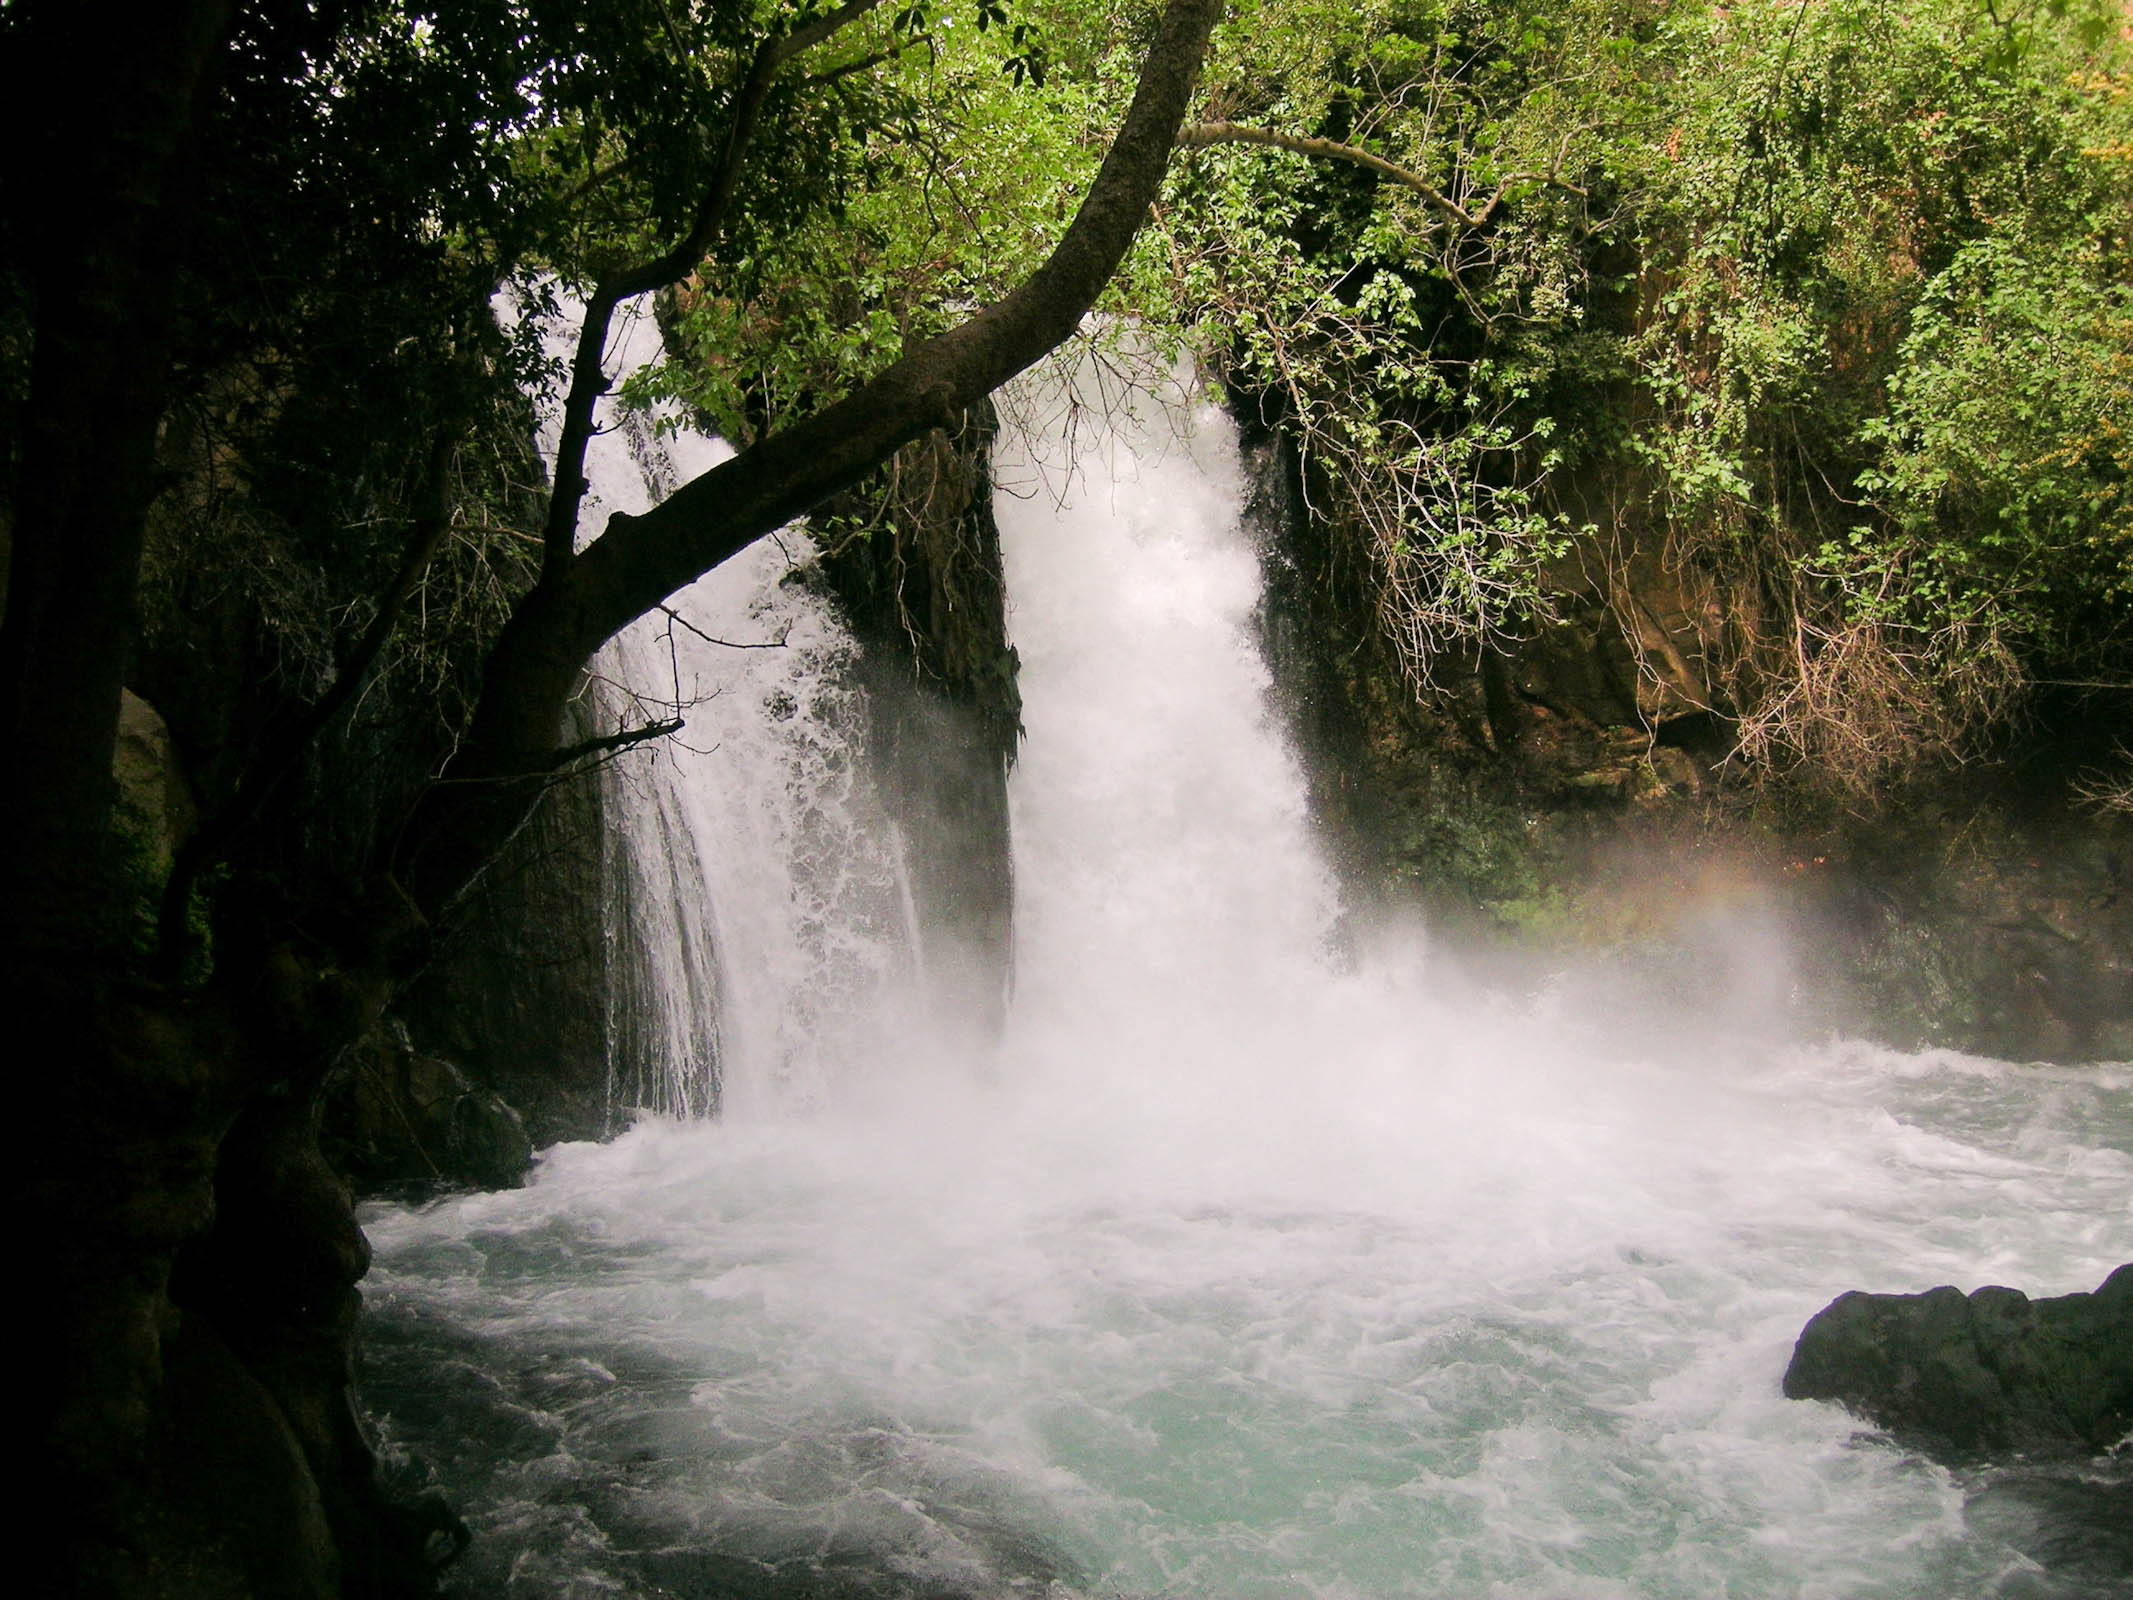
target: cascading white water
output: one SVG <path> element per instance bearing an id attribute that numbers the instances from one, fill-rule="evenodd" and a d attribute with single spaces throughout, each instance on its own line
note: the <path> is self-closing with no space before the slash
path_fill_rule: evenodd
<path id="1" fill-rule="evenodd" d="M 477 1529 L 469 1590 L 514 1594 L 1271 1597 L 2107 1595 L 2127 1572 L 2036 1565 L 2030 1503 L 1991 1475 L 1961 1477 L 1870 1441 L 1833 1408 L 1782 1401 L 1776 1383 L 1800 1323 L 1840 1289 L 2008 1281 L 2040 1293 L 2092 1287 L 2133 1252 L 2133 1070 L 2052 1070 L 1843 1044 L 1803 1048 L 1744 1038 L 1670 1054 L 1561 1019 L 1445 993 L 1403 938 L 1338 962 L 1325 949 L 1333 908 L 1250 633 L 1258 576 L 1237 522 L 1236 446 L 1217 413 L 1152 416 L 1062 484 L 1003 450 L 1001 511 L 1029 737 L 1015 779 L 1019 984 L 998 1056 L 976 1063 L 908 1028 L 818 1045 L 846 1069 L 816 1105 L 734 1092 L 721 1125 L 651 1119 L 611 1144 L 555 1149 L 526 1190 L 372 1213 L 371 1390 L 392 1434 L 432 1457 Z"/>
<path id="2" fill-rule="evenodd" d="M 826 600 L 784 580 L 812 551 L 798 531 L 757 546 L 683 591 L 613 639 L 593 664 L 593 716 L 604 734 L 680 716 L 684 731 L 620 756 L 607 771 L 609 923 L 618 944 L 610 1002 L 610 1108 L 623 1118 L 637 1109 L 683 1117 L 708 1115 L 733 1094 L 774 1104 L 820 1100 L 846 1048 L 841 1025 L 893 1002 L 913 949 L 895 834 L 855 757 L 865 716 L 850 674 L 854 643 Z M 601 400 L 585 467 L 589 490 L 580 539 L 594 538 L 610 513 L 640 513 L 732 453 L 725 445 L 625 407 L 614 393 Z M 624 374 L 656 360 L 660 336 L 646 299 L 622 308 L 608 364 Z M 544 445 L 551 454 L 558 422 L 551 418 Z"/>
<path id="3" fill-rule="evenodd" d="M 1026 428 L 997 454 L 1002 542 L 1030 736 L 1011 792 L 1018 867 L 1017 943 L 1023 976 L 1015 1020 L 1019 1039 L 1041 1052 L 1055 1041 L 1079 1057 L 1105 1037 L 1189 1049 L 1224 1019 L 1255 1028 L 1268 985 L 1286 989 L 1320 965 L 1337 905 L 1309 839 L 1304 781 L 1268 718 L 1270 682 L 1251 630 L 1261 591 L 1258 557 L 1237 526 L 1243 475 L 1230 428 L 1216 415 L 1176 404 L 1133 422 L 1091 376 L 1086 394 L 1032 385 Z M 1088 458 L 1072 463 L 1054 446 L 1107 414 L 1136 433 L 1142 455 L 1121 441 L 1097 443 Z M 1092 414 L 1074 425 L 1071 406 Z"/>

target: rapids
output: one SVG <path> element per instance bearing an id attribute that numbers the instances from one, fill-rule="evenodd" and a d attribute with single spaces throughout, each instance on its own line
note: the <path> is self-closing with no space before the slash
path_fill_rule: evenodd
<path id="1" fill-rule="evenodd" d="M 1952 1473 L 1872 1438 L 1836 1409 L 1781 1400 L 1777 1382 L 1800 1324 L 1841 1289 L 2009 1282 L 2038 1295 L 2092 1287 L 2133 1252 L 2133 1069 L 2053 1069 L 1764 1036 L 1716 992 L 1700 1025 L 1641 1040 L 1539 998 L 1460 991 L 1413 929 L 1345 936 L 1255 641 L 1259 582 L 1233 432 L 1213 409 L 1154 406 L 1069 450 L 1064 388 L 1029 386 L 1032 446 L 1001 446 L 999 501 L 1029 734 L 1011 788 L 1018 892 L 1015 1005 L 996 1049 L 939 1043 L 895 999 L 911 936 L 894 914 L 895 834 L 868 796 L 837 665 L 848 644 L 768 548 L 676 604 L 716 636 L 784 630 L 807 647 L 699 666 L 721 722 L 686 775 L 712 922 L 732 1011 L 719 1039 L 727 1109 L 718 1122 L 649 1114 L 612 1143 L 551 1149 L 524 1190 L 370 1209 L 366 1393 L 392 1446 L 429 1462 L 476 1532 L 459 1591 L 532 1596 L 1719 1596 L 2101 1596 L 2133 1582 L 2133 1556 L 2081 1508 L 2125 1505 L 2125 1474 Z"/>

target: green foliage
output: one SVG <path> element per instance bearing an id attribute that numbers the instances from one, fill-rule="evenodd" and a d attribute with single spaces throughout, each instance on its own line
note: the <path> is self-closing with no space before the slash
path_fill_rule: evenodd
<path id="1" fill-rule="evenodd" d="M 1898 546 L 1932 573 L 1903 586 L 1905 594 L 1940 612 L 2000 607 L 2041 649 L 2063 654 L 2107 648 L 2114 641 L 2079 627 L 2085 615 L 2107 612 L 2133 592 L 2133 515 L 2122 416 L 2133 385 L 2133 286 L 2109 276 L 2094 239 L 2047 243 L 2035 249 L 1997 233 L 1964 248 L 1921 296 L 1888 386 L 1889 410 L 1862 427 L 1862 438 L 1880 447 L 1880 461 L 1858 480 L 1905 542 Z"/>
<path id="2" fill-rule="evenodd" d="M 1302 444 L 1312 510 L 1336 535 L 1390 653 L 1419 691 L 1548 615 L 1565 580 L 1629 605 L 1629 556 L 1656 550 L 1713 619 L 1697 645 L 1748 770 L 1852 792 L 1962 758 L 2005 733 L 2042 683 L 2133 681 L 2125 415 L 2133 370 L 2133 115 L 2124 14 L 2107 0 L 1995 7 L 1989 0 L 1655 5 L 1592 0 L 1569 6 L 1265 0 L 1235 7 L 1210 84 L 1208 116 L 1363 148 L 1435 188 L 1451 206 L 1351 165 L 1249 144 L 1218 144 L 1185 157 L 1137 267 L 1142 302 Z"/>
<path id="3" fill-rule="evenodd" d="M 1049 251 L 1095 171 L 1104 132 L 1117 124 L 1131 91 L 1139 53 L 1125 13 L 1104 5 L 1060 6 L 1042 14 L 1042 41 L 1026 7 L 1010 25 L 1001 7 L 986 0 L 969 13 L 952 6 L 882 12 L 842 34 L 814 76 L 827 79 L 854 62 L 872 65 L 824 86 L 800 165 L 823 183 L 823 202 L 782 219 L 741 223 L 677 293 L 670 331 L 679 357 L 639 381 L 635 398 L 682 398 L 721 435 L 745 444 L 866 380 L 906 350 L 1019 282 Z"/>
<path id="4" fill-rule="evenodd" d="M 1453 914 L 1471 908 L 1496 932 L 1522 938 L 1559 939 L 1574 930 L 1577 906 L 1564 887 L 1566 875 L 1552 841 L 1540 835 L 1524 812 L 1477 786 L 1459 786 L 1446 794 L 1432 797 L 1404 820 L 1404 837 L 1397 842 L 1404 868 L 1426 892 L 1443 899 L 1446 912 Z"/>
<path id="5" fill-rule="evenodd" d="M 163 891 L 174 861 L 163 818 L 147 814 L 131 799 L 122 795 L 113 807 L 110 869 L 119 881 L 110 906 L 124 924 L 111 944 L 127 952 L 134 973 L 144 976 L 155 972 Z M 182 981 L 196 985 L 212 972 L 214 958 L 211 919 L 212 899 L 227 875 L 218 867 L 197 884 L 188 898 L 187 917 L 189 937 Z"/>
<path id="6" fill-rule="evenodd" d="M 1219 142 L 1188 150 L 1088 337 L 1186 352 L 1302 447 L 1305 489 L 1391 660 L 1419 693 L 1548 618 L 1572 580 L 1617 601 L 1627 552 L 1656 549 L 1708 600 L 1711 694 L 1754 764 L 1854 787 L 1965 754 L 2018 713 L 2035 683 L 2133 678 L 2127 397 L 2133 386 L 2133 114 L 2124 13 L 2108 0 L 1737 0 L 1233 0 L 1197 115 L 1369 153 L 1411 180 L 1262 144 Z M 420 781 L 463 724 L 480 656 L 536 572 L 542 489 L 529 446 L 533 392 L 559 385 L 529 319 L 504 327 L 491 308 L 500 287 L 538 313 L 688 236 L 760 47 L 829 12 L 821 0 L 356 0 L 328 7 L 241 6 L 187 234 L 175 249 L 181 374 L 150 567 L 148 668 L 193 697 L 221 693 L 211 808 L 279 717 L 339 673 L 411 538 L 441 503 L 450 529 L 354 732 L 309 775 L 322 791 Z M 931 0 L 878 6 L 786 66 L 768 88 L 742 179 L 706 256 L 661 308 L 674 359 L 638 383 L 743 444 L 837 396 L 1022 278 L 1058 238 L 1126 104 L 1151 20 L 1150 0 Z M 13 405 L 25 370 L 23 275 L 0 272 L 0 367 Z"/>
<path id="7" fill-rule="evenodd" d="M 1210 116 L 1337 142 L 1388 160 L 1436 190 L 1445 203 L 1356 167 L 1254 145 L 1217 145 L 1190 156 L 1147 251 L 1170 269 L 1161 291 L 1188 342 L 1300 441 L 1313 509 L 1336 530 L 1362 574 L 1394 657 L 1417 689 L 1429 689 L 1442 665 L 1550 613 L 1546 575 L 1580 525 L 1548 488 L 1589 441 L 1565 420 L 1561 402 L 1621 362 L 1590 337 L 1594 269 L 1609 222 L 1588 178 L 1620 105 L 1628 41 L 1645 25 L 1636 7 L 1607 1 L 1546 8 L 1433 3 L 1253 4 L 1234 9 L 1210 89 Z M 1479 227 L 1459 219 L 1485 211 L 1497 196 L 1501 213 Z"/>
<path id="8" fill-rule="evenodd" d="M 1640 177 L 1645 325 L 1633 348 L 1652 418 L 1630 441 L 1654 476 L 1654 510 L 1678 560 L 1705 574 L 1737 624 L 1722 658 L 1745 752 L 1767 769 L 1795 767 L 1819 783 L 1855 789 L 1961 758 L 2003 732 L 2039 679 L 2127 677 L 2123 415 L 2128 348 L 2127 168 L 2107 155 L 2126 130 L 2125 103 L 2107 93 L 2127 45 L 2108 9 L 2074 4 L 1996 12 L 1971 0 L 1905 6 L 1751 7 L 1677 15 L 1668 28 L 1682 63 L 1659 100 L 1671 128 Z"/>
<path id="9" fill-rule="evenodd" d="M 353 717 L 290 778 L 273 827 L 255 829 L 242 848 L 260 878 L 300 901 L 304 872 L 359 872 L 466 726 L 484 654 L 537 575 L 545 491 L 532 447 L 536 398 L 564 381 L 539 340 L 564 295 L 666 252 L 689 233 L 725 152 L 738 97 L 762 46 L 828 13 L 817 0 L 359 0 L 326 8 L 241 7 L 203 152 L 194 225 L 173 261 L 182 321 L 176 403 L 164 430 L 168 491 L 152 518 L 139 686 L 181 726 L 211 813 L 292 718 L 346 670 L 411 544 L 441 516 L 446 530 Z M 1095 162 L 1084 136 L 1117 97 L 1115 82 L 1064 92 L 1043 68 L 1074 35 L 991 0 L 878 9 L 791 62 L 773 79 L 713 251 L 680 297 L 680 328 L 700 358 L 669 378 L 738 440 L 845 388 L 968 301 L 992 293 L 1057 231 L 1051 213 Z M 991 173 L 973 135 L 1015 148 L 1015 106 L 1043 97 L 1061 104 L 1058 170 Z M 971 234 L 942 196 L 963 204 L 974 176 L 1033 210 Z M 499 291 L 534 315 L 499 319 Z"/>

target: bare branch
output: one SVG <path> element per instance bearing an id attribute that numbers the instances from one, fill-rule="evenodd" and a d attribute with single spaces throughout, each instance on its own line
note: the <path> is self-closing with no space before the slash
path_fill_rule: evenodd
<path id="1" fill-rule="evenodd" d="M 872 53 L 823 72 L 810 74 L 798 81 L 804 86 L 814 88 L 832 85 L 848 77 L 866 72 L 900 56 L 902 52 L 901 46 Z"/>
<path id="2" fill-rule="evenodd" d="M 672 608 L 662 604 L 656 608 L 671 621 L 705 642 L 718 647 L 745 650 L 779 649 L 786 647 L 787 639 L 783 632 L 778 639 L 754 642 L 737 642 L 718 638 L 707 633 Z"/>
<path id="3" fill-rule="evenodd" d="M 775 58 L 769 63 L 773 69 L 825 40 L 877 7 L 882 0 L 846 0 L 845 4 L 787 35 L 770 47 Z"/>
<path id="4" fill-rule="evenodd" d="M 681 731 L 685 725 L 684 719 L 677 716 L 611 734 L 589 738 L 557 750 L 548 760 L 549 770 L 556 770 L 572 764 L 588 756 L 613 753 Z"/>
<path id="5" fill-rule="evenodd" d="M 596 168 L 574 186 L 565 197 L 564 204 L 573 207 L 595 190 L 617 177 L 624 175 L 636 165 L 635 158 L 623 158 L 603 168 Z"/>

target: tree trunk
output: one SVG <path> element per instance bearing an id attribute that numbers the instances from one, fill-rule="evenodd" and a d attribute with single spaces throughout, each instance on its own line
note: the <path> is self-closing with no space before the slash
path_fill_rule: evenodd
<path id="1" fill-rule="evenodd" d="M 13 65 L 18 76 L 15 110 L 56 105 L 65 121 L 10 147 L 51 153 L 23 166 L 8 198 L 32 247 L 36 332 L 15 497 L 6 616 L 0 624 L 0 715 L 15 780 L 6 786 L 0 844 L 0 935 L 14 961 L 97 956 L 112 935 L 107 839 L 120 691 L 133 639 L 135 596 L 158 424 L 165 405 L 172 310 L 169 238 L 181 215 L 186 156 L 214 57 L 229 22 L 230 0 L 175 0 L 116 26 L 98 8 L 47 1 L 19 25 Z"/>

